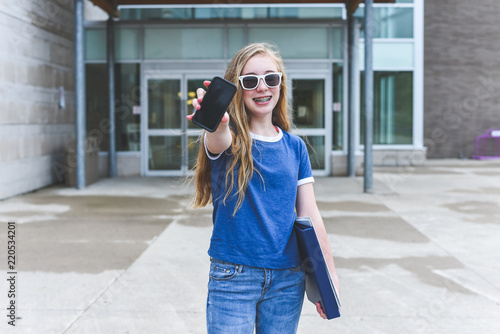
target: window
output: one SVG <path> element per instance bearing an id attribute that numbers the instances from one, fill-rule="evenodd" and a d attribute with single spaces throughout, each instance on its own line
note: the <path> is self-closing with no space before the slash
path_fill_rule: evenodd
<path id="1" fill-rule="evenodd" d="M 139 51 L 139 41 L 140 31 L 139 29 L 119 28 L 115 28 L 115 55 L 117 60 L 137 60 L 140 58 Z"/>
<path id="2" fill-rule="evenodd" d="M 123 28 L 115 27 L 115 55 L 117 60 L 139 60 L 139 42 L 140 30 L 138 29 Z M 85 60 L 96 61 L 107 61 L 107 34 L 106 29 L 102 28 L 97 29 L 93 28 L 85 30 Z"/>
<path id="3" fill-rule="evenodd" d="M 109 108 L 108 101 L 108 94 L 109 90 L 108 83 L 108 72 L 106 64 L 86 64 L 86 123 L 88 136 L 96 138 L 97 143 L 101 151 L 107 151 L 109 147 L 109 121 L 108 112 Z"/>
<path id="4" fill-rule="evenodd" d="M 413 8 L 409 7 L 374 7 L 373 10 L 374 31 L 373 38 L 413 38 Z M 359 7 L 355 13 L 355 17 L 364 17 L 364 7 Z M 364 26 L 361 27 L 360 38 L 364 38 Z"/>
<path id="5" fill-rule="evenodd" d="M 145 55 L 145 59 L 223 59 L 224 55 L 223 52 L 224 48 L 223 41 L 223 30 L 219 28 L 197 28 L 175 29 L 145 29 L 144 39 Z"/>
<path id="6" fill-rule="evenodd" d="M 237 27 L 233 27 L 227 30 L 228 40 L 228 55 L 226 55 L 230 58 L 234 57 L 239 50 L 245 46 L 245 37 L 244 29 L 242 28 Z"/>
<path id="7" fill-rule="evenodd" d="M 374 91 L 373 144 L 386 145 L 407 145 L 413 143 L 413 72 L 390 72 L 374 71 Z M 361 73 L 361 143 L 365 142 L 364 141 L 364 73 Z"/>
<path id="8" fill-rule="evenodd" d="M 344 104 L 343 97 L 343 64 L 334 63 L 333 66 L 333 107 L 332 140 L 332 150 L 342 150 L 344 144 L 343 137 L 344 133 L 343 128 L 343 121 L 344 117 L 343 108 Z"/>
<path id="9" fill-rule="evenodd" d="M 140 101 L 139 64 L 132 63 L 130 64 L 115 64 L 115 119 L 116 151 L 140 151 L 140 108 L 139 110 Z M 109 132 L 108 71 L 107 64 L 86 64 L 86 111 L 87 117 L 86 121 L 88 135 L 96 138 L 101 151 L 108 151 L 109 147 Z"/>
<path id="10" fill-rule="evenodd" d="M 414 64 L 414 44 L 411 40 L 410 42 L 379 40 L 373 40 L 373 67 L 381 69 L 400 69 L 413 68 Z M 365 54 L 364 53 L 364 42 L 360 45 L 359 52 L 359 63 L 360 69 L 364 69 Z"/>
<path id="11" fill-rule="evenodd" d="M 328 34 L 327 28 L 248 28 L 249 42 L 260 42 L 271 41 L 277 45 L 280 51 L 281 56 L 286 59 L 291 59 L 324 58 L 328 58 L 328 43 L 326 43 Z M 291 38 L 293 39 L 293 43 L 291 42 Z"/>
<path id="12" fill-rule="evenodd" d="M 115 117 L 116 151 L 140 151 L 140 69 L 139 64 L 133 63 L 121 64 L 119 63 L 115 65 Z"/>
<path id="13" fill-rule="evenodd" d="M 85 60 L 101 60 L 105 61 L 107 56 L 106 37 L 106 29 L 86 29 L 85 32 Z"/>
<path id="14" fill-rule="evenodd" d="M 322 7 L 318 6 L 278 7 L 238 7 L 236 2 L 236 6 L 227 6 L 232 2 L 219 2 L 219 6 L 215 1 L 215 6 L 183 8 L 122 8 L 120 11 L 120 19 L 126 21 L 130 20 L 135 21 L 162 20 L 167 21 L 204 20 L 215 20 L 236 19 L 243 20 L 266 19 L 329 19 L 342 18 L 343 12 L 343 7 L 341 4 Z"/>

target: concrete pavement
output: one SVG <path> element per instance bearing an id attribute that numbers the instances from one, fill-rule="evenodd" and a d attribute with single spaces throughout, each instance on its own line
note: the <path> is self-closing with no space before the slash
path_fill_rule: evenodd
<path id="1" fill-rule="evenodd" d="M 102 180 L 82 190 L 55 186 L 0 202 L 0 310 L 0 333 L 205 333 L 206 288 L 209 258 L 206 253 L 211 232 L 211 212 L 209 208 L 193 210 L 187 207 L 192 186 L 173 178 L 119 178 Z M 424 167 L 375 168 L 374 194 L 363 194 L 362 178 L 317 178 L 315 185 L 316 197 L 328 231 L 342 288 L 343 316 L 331 321 L 322 320 L 316 313 L 313 305 L 306 301 L 298 333 L 500 333 L 500 161 L 428 161 Z M 16 299 L 9 298 L 7 256 L 8 222 L 16 222 Z M 16 327 L 8 325 L 10 300 L 16 301 Z"/>

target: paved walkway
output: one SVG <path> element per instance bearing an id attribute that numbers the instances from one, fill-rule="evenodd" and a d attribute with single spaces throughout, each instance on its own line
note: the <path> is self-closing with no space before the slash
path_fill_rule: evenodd
<path id="1" fill-rule="evenodd" d="M 0 333 L 93 333 L 205 333 L 204 313 L 209 258 L 206 253 L 211 232 L 211 209 L 192 210 L 187 207 L 191 186 L 176 179 L 164 178 L 119 178 L 102 180 L 83 190 L 55 186 L 0 202 L 0 310 Z M 329 321 L 321 320 L 311 303 L 305 303 L 298 333 L 500 333 L 500 162 L 454 161 L 429 161 L 424 167 L 375 169 L 374 194 L 363 194 L 362 178 L 317 178 L 315 185 L 317 200 L 327 227 L 342 287 L 343 314 L 341 318 Z M 16 327 L 8 326 L 9 288 L 7 269 L 7 221 L 16 221 Z"/>

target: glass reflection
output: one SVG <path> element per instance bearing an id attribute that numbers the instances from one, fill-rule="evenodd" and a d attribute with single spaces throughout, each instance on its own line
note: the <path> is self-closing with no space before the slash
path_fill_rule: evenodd
<path id="1" fill-rule="evenodd" d="M 293 93 L 292 92 L 293 101 L 293 116 L 295 124 L 298 128 L 324 128 L 325 121 L 324 113 L 325 115 L 325 104 L 324 91 L 325 83 L 323 79 L 292 79 Z"/>

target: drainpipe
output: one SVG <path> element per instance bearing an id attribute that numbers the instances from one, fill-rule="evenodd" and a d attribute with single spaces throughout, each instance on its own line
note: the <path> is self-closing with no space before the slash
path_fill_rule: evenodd
<path id="1" fill-rule="evenodd" d="M 355 141 L 356 125 L 355 118 L 356 120 L 356 93 L 358 85 L 358 71 L 357 67 L 358 55 L 358 37 L 356 25 L 356 20 L 354 16 L 354 12 L 348 8 L 348 67 L 348 80 L 349 84 L 348 89 L 348 162 L 348 177 L 355 177 L 355 151 L 356 145 Z"/>
<path id="2" fill-rule="evenodd" d="M 364 135 L 365 141 L 364 146 L 364 193 L 372 193 L 373 175 L 373 154 L 372 150 L 373 140 L 373 90 L 374 86 L 373 79 L 373 17 L 373 0 L 365 0 L 365 71 L 365 102 L 365 112 L 364 116 L 365 120 L 365 131 Z"/>
<path id="3" fill-rule="evenodd" d="M 86 185 L 85 174 L 85 150 L 86 128 L 85 83 L 84 54 L 84 31 L 83 27 L 84 17 L 83 0 L 75 0 L 75 83 L 76 105 L 76 164 L 76 189 L 84 189 Z"/>
<path id="4" fill-rule="evenodd" d="M 114 23 L 113 16 L 111 13 L 107 22 L 107 55 L 108 75 L 109 107 L 109 141 L 108 164 L 109 175 L 111 178 L 116 177 L 117 172 L 116 161 L 116 150 L 115 127 L 115 64 L 114 31 Z"/>

